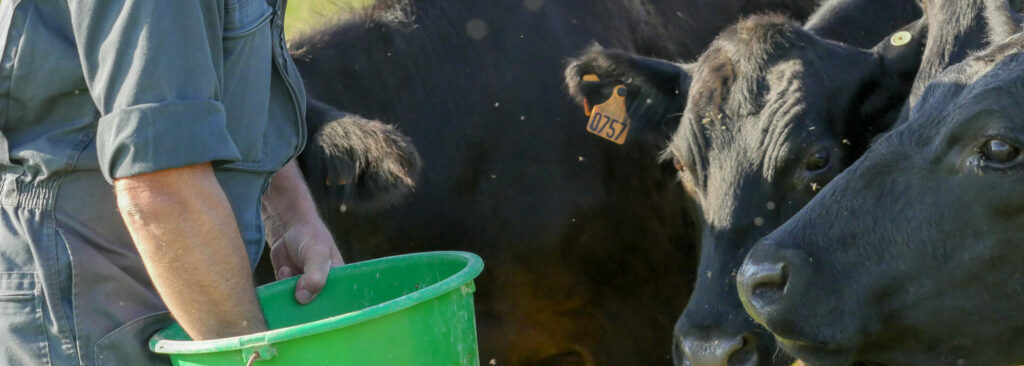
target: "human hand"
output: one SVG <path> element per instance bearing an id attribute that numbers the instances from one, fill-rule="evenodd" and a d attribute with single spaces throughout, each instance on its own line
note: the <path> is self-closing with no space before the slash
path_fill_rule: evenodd
<path id="1" fill-rule="evenodd" d="M 329 271 L 333 267 L 343 265 L 344 261 L 330 233 L 320 220 L 313 221 L 290 226 L 284 233 L 271 243 L 270 257 L 278 280 L 284 279 L 297 275 L 302 275 L 296 283 L 295 300 L 301 304 L 308 304 L 318 295 L 325 285 Z"/>

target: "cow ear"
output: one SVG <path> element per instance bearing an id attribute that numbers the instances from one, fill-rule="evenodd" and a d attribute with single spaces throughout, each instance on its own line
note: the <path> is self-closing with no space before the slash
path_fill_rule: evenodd
<path id="1" fill-rule="evenodd" d="M 861 101 L 857 106 L 856 115 L 866 124 L 864 132 L 870 137 L 890 129 L 898 119 L 911 90 L 923 57 L 927 24 L 923 18 L 895 32 L 877 45 L 871 50 L 877 66 L 875 71 L 863 82 L 858 96 Z"/>
<path id="2" fill-rule="evenodd" d="M 420 157 L 410 140 L 393 126 L 381 122 L 342 112 L 328 105 L 309 98 L 307 102 L 307 112 L 308 144 L 298 160 L 311 192 L 325 212 L 352 211 L 372 211 L 389 206 L 398 202 L 414 189 L 416 179 L 422 164 Z"/>
<path id="3" fill-rule="evenodd" d="M 671 136 L 677 126 L 686 103 L 691 77 L 685 66 L 680 64 L 636 55 L 617 50 L 606 50 L 598 46 L 593 46 L 580 57 L 571 60 L 565 74 L 566 84 L 570 94 L 582 106 L 581 115 L 589 115 L 594 107 L 608 100 L 618 84 L 626 86 L 626 109 L 631 122 L 631 136 L 641 135 L 665 140 Z"/>

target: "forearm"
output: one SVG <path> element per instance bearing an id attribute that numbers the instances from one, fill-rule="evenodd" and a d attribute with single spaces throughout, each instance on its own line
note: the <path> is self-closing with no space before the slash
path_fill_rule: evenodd
<path id="1" fill-rule="evenodd" d="M 264 220 L 268 242 L 271 246 L 270 255 L 278 280 L 301 274 L 302 276 L 296 284 L 295 297 L 299 303 L 306 304 L 313 300 L 325 285 L 331 267 L 342 265 L 343 261 L 331 235 L 317 213 L 314 203 L 297 164 L 293 160 L 275 174 L 263 199 L 262 214 Z"/>
<path id="2" fill-rule="evenodd" d="M 298 227 L 323 227 L 323 223 L 317 212 L 316 207 L 296 162 L 292 160 L 279 171 L 274 176 L 263 199 L 262 214 L 266 228 L 267 239 L 272 247 L 282 240 L 288 231 Z"/>
<path id="3" fill-rule="evenodd" d="M 202 164 L 115 180 L 114 186 L 119 209 L 153 282 L 172 315 L 194 339 L 210 339 L 257 332 L 267 329 L 255 295 L 248 259 L 231 207 L 209 164 Z"/>

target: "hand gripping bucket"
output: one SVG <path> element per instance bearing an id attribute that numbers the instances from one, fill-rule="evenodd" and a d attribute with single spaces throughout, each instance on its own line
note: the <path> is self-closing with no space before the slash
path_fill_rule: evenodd
<path id="1" fill-rule="evenodd" d="M 192 342 L 177 323 L 152 336 L 149 344 L 152 351 L 169 355 L 174 365 L 354 365 L 363 366 L 386 365 L 479 365 L 472 293 L 476 290 L 472 281 L 483 270 L 483 262 L 476 254 L 462 252 L 431 252 L 390 257 L 333 268 L 325 288 L 310 305 L 298 305 L 293 296 L 296 277 L 256 288 L 270 331 L 237 337 Z"/>

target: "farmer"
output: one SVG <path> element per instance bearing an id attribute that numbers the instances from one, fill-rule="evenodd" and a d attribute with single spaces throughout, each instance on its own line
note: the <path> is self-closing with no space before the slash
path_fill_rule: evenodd
<path id="1" fill-rule="evenodd" d="M 167 309 L 193 338 L 206 339 L 263 331 L 266 326 L 252 288 L 251 269 L 268 240 L 279 277 L 302 274 L 294 296 L 299 303 L 307 303 L 322 289 L 329 268 L 343 261 L 316 211 L 293 158 L 304 144 L 304 91 L 287 52 L 282 33 L 283 0 L 214 0 L 192 1 L 115 0 L 2 0 L 0 7 L 0 253 L 0 364 L 135 365 L 167 363 L 146 348 L 147 337 L 168 324 Z"/>

